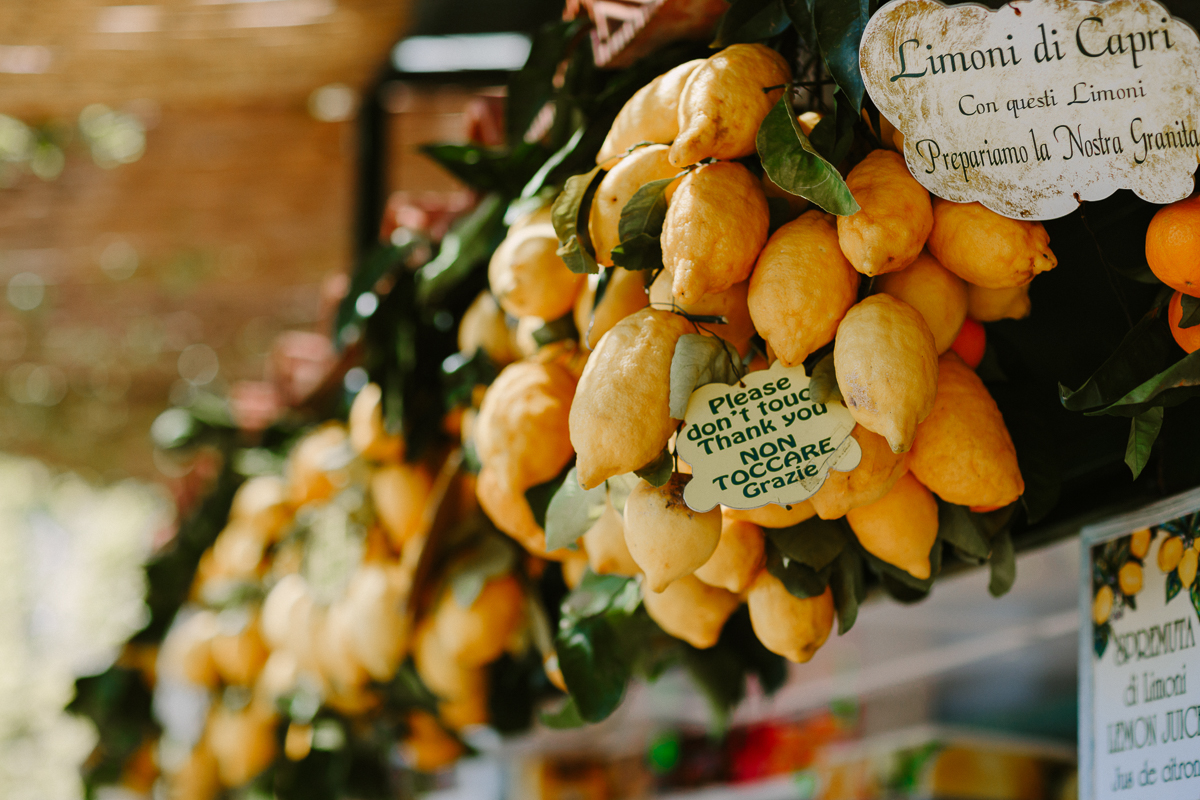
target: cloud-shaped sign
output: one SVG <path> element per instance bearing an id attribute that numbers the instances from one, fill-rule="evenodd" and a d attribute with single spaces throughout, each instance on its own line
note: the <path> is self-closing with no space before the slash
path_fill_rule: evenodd
<path id="1" fill-rule="evenodd" d="M 1162 205 L 1190 195 L 1200 153 L 1200 37 L 1155 0 L 1041 0 L 1009 3 L 994 12 L 977 5 L 945 6 L 935 0 L 892 0 L 869 20 L 860 47 L 860 61 L 867 90 L 881 112 L 904 134 L 904 156 L 913 175 L 935 195 L 957 202 L 979 201 L 995 211 L 1014 218 L 1049 219 L 1069 214 L 1081 201 L 1102 199 L 1124 187 L 1145 199 Z"/>

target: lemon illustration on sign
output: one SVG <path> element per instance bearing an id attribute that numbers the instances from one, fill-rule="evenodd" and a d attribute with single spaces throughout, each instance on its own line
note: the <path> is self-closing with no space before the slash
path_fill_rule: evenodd
<path id="1" fill-rule="evenodd" d="M 1130 596 L 1135 595 L 1142 590 L 1144 576 L 1141 565 L 1133 561 L 1128 561 L 1118 570 L 1118 583 L 1123 594 Z"/>
<path id="2" fill-rule="evenodd" d="M 1190 588 L 1194 581 L 1197 573 L 1198 561 L 1200 554 L 1194 548 L 1189 548 L 1183 554 L 1177 567 L 1177 573 L 1183 587 Z"/>
<path id="3" fill-rule="evenodd" d="M 672 276 L 673 293 L 682 304 L 697 303 L 704 295 L 723 291 L 749 278 L 759 253 L 767 239 L 769 224 L 769 208 L 760 183 L 744 166 L 733 162 L 719 162 L 700 166 L 681 179 L 667 209 L 660 238 L 664 265 Z"/>
<path id="4" fill-rule="evenodd" d="M 1149 551 L 1152 536 L 1152 532 L 1150 528 L 1144 528 L 1131 533 L 1130 544 L 1130 554 L 1140 559 L 1144 559 Z"/>
<path id="5" fill-rule="evenodd" d="M 1111 613 L 1114 601 L 1114 594 L 1110 586 L 1105 585 L 1100 587 L 1097 591 L 1093 602 L 1092 613 L 1093 620 L 1096 625 L 1103 625 L 1108 619 Z"/>
<path id="6" fill-rule="evenodd" d="M 684 500 L 684 488 L 692 477 L 675 472 L 663 486 L 655 487 L 645 481 L 640 481 L 630 494 L 625 505 L 625 534 L 629 552 L 645 576 L 646 584 L 652 591 L 661 592 L 673 581 L 692 573 L 709 559 L 718 546 L 721 534 L 721 514 L 719 508 L 703 512 L 694 511 Z"/>
<path id="7" fill-rule="evenodd" d="M 1182 558 L 1184 550 L 1183 541 L 1180 537 L 1173 536 L 1165 539 L 1160 546 L 1157 557 L 1157 562 L 1160 570 L 1164 573 L 1168 573 L 1176 569 Z"/>

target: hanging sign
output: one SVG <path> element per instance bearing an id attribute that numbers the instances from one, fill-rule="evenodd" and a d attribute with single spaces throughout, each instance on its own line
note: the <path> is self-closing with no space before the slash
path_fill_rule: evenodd
<path id="1" fill-rule="evenodd" d="M 1195 490 L 1142 511 L 1083 531 L 1084 565 L 1081 588 L 1080 695 L 1080 799 L 1195 800 L 1200 794 L 1200 584 L 1196 579 L 1200 540 L 1200 491 Z"/>
<path id="2" fill-rule="evenodd" d="M 849 471 L 859 464 L 862 449 L 850 434 L 856 424 L 847 409 L 839 403 L 817 403 L 812 400 L 809 389 L 810 380 L 802 366 L 786 368 L 778 360 L 770 369 L 750 372 L 736 385 L 713 383 L 698 387 L 690 396 L 683 425 L 676 438 L 677 453 L 693 469 L 693 478 L 684 489 L 684 500 L 690 508 L 704 513 L 719 504 L 738 509 L 752 509 L 771 503 L 785 505 L 802 502 L 817 492 L 830 470 Z"/>
<path id="3" fill-rule="evenodd" d="M 1083 200 L 1100 200 L 1125 187 L 1152 203 L 1166 204 L 1189 196 L 1200 152 L 1200 39 L 1192 28 L 1152 0 L 1043 0 L 1009 3 L 994 12 L 978 5 L 945 6 L 935 0 L 892 0 L 869 19 L 861 41 L 860 60 L 865 86 L 879 110 L 904 136 L 904 155 L 912 175 L 935 195 L 956 202 L 975 201 L 1012 218 L 1049 219 L 1069 214 Z"/>

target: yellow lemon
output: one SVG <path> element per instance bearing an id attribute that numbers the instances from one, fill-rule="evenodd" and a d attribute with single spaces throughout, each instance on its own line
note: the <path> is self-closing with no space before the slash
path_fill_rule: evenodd
<path id="1" fill-rule="evenodd" d="M 169 800 L 215 800 L 221 790 L 217 762 L 206 742 L 202 739 L 192 750 L 185 762 L 170 778 L 168 796 Z"/>
<path id="2" fill-rule="evenodd" d="M 669 312 L 646 308 L 623 319 L 604 335 L 589 359 L 577 386 L 569 417 L 570 441 L 577 454 L 577 473 L 581 487 L 590 488 L 611 477 L 635 471 L 648 464 L 659 455 L 675 430 L 677 424 L 670 416 L 669 398 L 671 361 L 679 338 L 691 328 L 683 317 Z"/>
<path id="3" fill-rule="evenodd" d="M 499 529 L 520 543 L 528 550 L 536 554 L 544 552 L 544 530 L 537 524 L 523 490 L 512 485 L 499 470 L 484 466 L 478 476 L 476 486 L 477 500 L 485 513 Z"/>
<path id="4" fill-rule="evenodd" d="M 671 274 L 664 269 L 654 281 L 649 290 L 650 303 L 657 308 L 667 308 L 694 316 L 720 316 L 727 320 L 723 323 L 701 323 L 700 327 L 732 344 L 743 357 L 749 350 L 752 338 L 756 333 L 750 315 L 748 304 L 749 280 L 743 281 L 721 291 L 704 295 L 697 303 L 683 304 L 673 295 Z"/>
<path id="5" fill-rule="evenodd" d="M 760 124 L 784 91 L 783 85 L 791 81 L 791 72 L 785 59 L 777 52 L 761 44 L 734 44 L 708 58 L 692 72 L 683 88 L 678 105 L 678 133 L 670 150 L 671 162 L 677 166 L 687 166 L 707 158 L 732 159 L 755 153 L 755 142 Z"/>
<path id="6" fill-rule="evenodd" d="M 1099 588 L 1093 602 L 1092 614 L 1093 620 L 1096 625 L 1103 625 L 1108 619 L 1111 613 L 1114 601 L 1114 594 L 1110 586 L 1104 585 Z"/>
<path id="7" fill-rule="evenodd" d="M 815 597 L 800 599 L 789 593 L 782 583 L 765 569 L 758 575 L 748 594 L 747 601 L 752 627 L 758 639 L 767 649 L 796 663 L 808 662 L 828 638 L 834 620 L 834 606 L 831 591 L 827 588 L 824 593 Z"/>
<path id="8" fill-rule="evenodd" d="M 745 510 L 722 507 L 722 513 L 724 518 L 749 522 L 764 528 L 782 528 L 792 526 L 810 518 L 816 514 L 815 508 L 811 502 L 805 501 L 783 506 L 771 503 L 759 508 Z"/>
<path id="9" fill-rule="evenodd" d="M 382 524 L 394 549 L 398 552 L 421 531 L 427 502 L 432 488 L 432 479 L 424 466 L 420 464 L 397 463 L 384 466 L 372 472 L 370 483 L 371 497 L 377 517 Z"/>
<path id="10" fill-rule="evenodd" d="M 890 491 L 876 502 L 847 511 L 846 518 L 859 542 L 868 552 L 922 580 L 931 575 L 930 552 L 938 535 L 938 505 L 931 492 L 909 473 L 905 473 L 897 481 Z"/>
<path id="11" fill-rule="evenodd" d="M 375 461 L 393 461 L 403 457 L 404 449 L 404 441 L 401 436 L 388 433 L 385 427 L 382 410 L 382 391 L 378 384 L 370 383 L 361 389 L 354 399 L 349 414 L 348 422 L 350 442 L 355 451 L 365 458 Z"/>
<path id="12" fill-rule="evenodd" d="M 457 340 L 459 350 L 466 355 L 471 355 L 481 348 L 495 364 L 501 367 L 515 360 L 516 356 L 514 352 L 505 314 L 490 291 L 484 289 L 465 311 L 459 325 Z"/>
<path id="13" fill-rule="evenodd" d="M 413 663 L 418 676 L 426 687 L 442 700 L 451 701 L 486 691 L 486 676 L 483 670 L 462 665 L 453 659 L 436 635 L 433 617 L 428 617 L 416 625 L 413 648 Z"/>
<path id="14" fill-rule="evenodd" d="M 164 673 L 203 687 L 215 687 L 220 679 L 212 655 L 212 641 L 221 633 L 216 614 L 207 610 L 197 612 L 174 624 L 165 638 L 160 659 Z"/>
<path id="15" fill-rule="evenodd" d="M 1136 595 L 1141 589 L 1143 585 L 1143 571 L 1141 565 L 1129 560 L 1118 570 L 1118 583 L 1123 593 L 1128 596 Z"/>
<path id="16" fill-rule="evenodd" d="M 502 654 L 510 638 L 523 619 L 525 598 L 519 582 L 511 575 L 504 575 L 487 581 L 480 593 L 468 607 L 461 607 L 451 591 L 444 592 L 433 613 L 434 632 L 449 657 L 464 666 L 477 667 L 495 660 Z"/>
<path id="17" fill-rule="evenodd" d="M 223 622 L 224 614 L 219 619 L 222 630 L 211 641 L 211 654 L 213 663 L 222 680 L 229 685 L 251 686 L 254 682 L 270 654 L 260 634 L 257 618 L 250 615 L 239 629 L 227 631 Z"/>
<path id="18" fill-rule="evenodd" d="M 589 565 L 587 554 L 583 549 L 569 551 L 569 555 L 560 561 L 564 582 L 569 590 L 573 590 L 579 586 Z"/>
<path id="19" fill-rule="evenodd" d="M 948 350 L 955 340 L 966 318 L 968 309 L 968 288 L 966 283 L 938 263 L 928 252 L 922 251 L 910 265 L 901 270 L 879 276 L 875 284 L 875 289 L 908 303 L 921 314 L 933 335 L 936 350 L 939 354 Z"/>
<path id="20" fill-rule="evenodd" d="M 257 531 L 265 540 L 272 541 L 276 540 L 292 517 L 288 505 L 288 487 L 281 477 L 270 475 L 263 475 L 250 478 L 238 488 L 233 498 L 229 514 L 230 522 L 239 521 L 244 522 Z"/>
<path id="21" fill-rule="evenodd" d="M 768 235 L 769 209 L 760 183 L 744 166 L 733 162 L 718 162 L 701 166 L 691 171 L 680 181 L 667 209 L 661 236 L 663 263 L 672 276 L 673 294 L 684 304 L 697 303 L 704 295 L 723 291 L 749 277 Z"/>
<path id="22" fill-rule="evenodd" d="M 779 228 L 770 238 L 760 254 L 749 283 L 748 308 L 755 327 L 785 366 L 796 366 L 810 354 L 832 340 L 844 315 L 856 301 L 860 277 L 840 250 L 832 216 L 813 209 Z"/>
<path id="23" fill-rule="evenodd" d="M 919 427 L 908 465 L 919 481 L 947 502 L 982 508 L 998 508 L 1014 502 L 1024 491 L 1024 484 L 1018 465 L 1014 446 L 998 408 L 980 379 L 955 353 L 951 352 L 940 357 L 936 399 L 933 410 Z"/>
<path id="24" fill-rule="evenodd" d="M 643 602 L 650 617 L 667 633 L 700 649 L 712 647 L 717 643 L 721 630 L 728 618 L 740 604 L 738 596 L 720 588 L 711 586 L 689 574 L 674 581 L 661 592 L 656 592 L 647 587 L 643 594 Z"/>
<path id="25" fill-rule="evenodd" d="M 990 322 L 1005 319 L 1023 319 L 1031 313 L 1031 302 L 1029 296 L 1029 282 L 1019 286 L 996 289 L 990 289 L 968 284 L 968 317 L 980 322 Z"/>
<path id="26" fill-rule="evenodd" d="M 696 578 L 711 586 L 722 588 L 739 595 L 746 590 L 765 563 L 764 539 L 762 530 L 759 526 L 747 521 L 730 518 L 728 514 L 723 514 L 720 538 L 717 548 L 709 559 L 693 573 Z"/>
<path id="27" fill-rule="evenodd" d="M 902 156 L 889 150 L 874 150 L 851 170 L 846 179 L 847 185 L 861 209 L 852 215 L 837 217 L 837 228 L 841 250 L 860 273 L 870 276 L 901 270 L 913 262 L 921 252 L 933 226 L 933 212 L 928 191 L 913 178 Z"/>
<path id="28" fill-rule="evenodd" d="M 344 603 L 348 625 L 348 638 L 351 654 L 373 679 L 385 683 L 393 677 L 407 650 L 409 624 L 404 607 L 409 594 L 407 584 L 397 566 L 364 563 L 352 576 L 347 586 Z"/>
<path id="29" fill-rule="evenodd" d="M 625 539 L 625 529 L 623 515 L 614 508 L 611 502 L 606 501 L 605 507 L 600 517 L 582 537 L 589 564 L 593 572 L 601 575 L 614 574 L 632 577 L 641 573 L 630 552 Z"/>
<path id="30" fill-rule="evenodd" d="M 1143 528 L 1131 534 L 1130 545 L 1130 554 L 1140 559 L 1144 559 L 1148 552 L 1152 537 L 1152 532 L 1150 528 Z"/>
<path id="31" fill-rule="evenodd" d="M 618 113 L 596 157 L 596 164 L 603 164 L 623 154 L 631 147 L 642 142 L 652 142 L 668 144 L 675 139 L 679 131 L 678 112 L 679 99 L 686 81 L 695 69 L 705 62 L 702 58 L 684 63 L 657 77 L 636 92 Z"/>
<path id="32" fill-rule="evenodd" d="M 1166 537 L 1160 546 L 1157 557 L 1157 561 L 1160 571 L 1168 573 L 1176 569 L 1182 558 L 1184 550 L 1182 538 L 1177 537 Z"/>
<path id="33" fill-rule="evenodd" d="M 849 472 L 830 471 L 818 492 L 809 499 L 817 514 L 823 519 L 836 519 L 846 515 L 849 510 L 876 502 L 890 491 L 897 481 L 908 469 L 908 453 L 893 453 L 885 438 L 857 424 L 851 433 L 860 446 L 861 456 L 859 464 Z"/>
<path id="34" fill-rule="evenodd" d="M 571 459 L 573 452 L 569 436 L 568 420 L 575 391 L 575 378 L 567 368 L 553 361 L 525 360 L 506 367 L 488 389 L 473 426 L 477 457 L 484 466 L 500 472 L 513 486 L 521 491 L 556 477 Z"/>
<path id="35" fill-rule="evenodd" d="M 613 271 L 605 291 L 598 306 L 594 303 L 600 275 L 589 275 L 587 284 L 577 299 L 574 311 L 574 318 L 582 346 L 588 350 L 593 349 L 599 341 L 616 323 L 648 305 L 648 296 L 645 282 L 647 278 L 644 272 L 627 270 L 617 267 Z"/>
<path id="36" fill-rule="evenodd" d="M 1189 549 L 1184 552 L 1177 567 L 1178 572 L 1178 576 L 1184 588 L 1190 588 L 1195 579 L 1197 573 L 1198 559 L 1200 555 L 1195 549 Z"/>
<path id="37" fill-rule="evenodd" d="M 214 708 L 208 724 L 207 740 L 217 764 L 220 781 L 227 789 L 242 786 L 267 768 L 274 760 L 277 750 L 275 735 L 276 721 L 275 715 L 266 713 L 251 705 L 239 711 L 232 711 L 219 702 Z"/>
<path id="38" fill-rule="evenodd" d="M 653 591 L 661 592 L 673 581 L 692 573 L 712 556 L 720 541 L 722 521 L 719 506 L 703 514 L 688 507 L 683 498 L 683 490 L 691 476 L 675 473 L 662 487 L 655 487 L 645 481 L 639 481 L 627 499 L 624 513 L 626 542 L 635 562 L 645 575 L 646 585 Z"/>
<path id="39" fill-rule="evenodd" d="M 977 202 L 960 204 L 936 198 L 933 202 L 934 225 L 927 241 L 927 247 L 943 266 L 970 283 L 990 289 L 1010 288 L 1027 284 L 1035 275 L 1056 267 L 1057 261 L 1048 245 L 1049 235 L 1041 223 L 1011 219 L 995 213 Z"/>
<path id="40" fill-rule="evenodd" d="M 336 693 L 351 693 L 368 681 L 368 674 L 354 656 L 351 629 L 353 622 L 351 618 L 352 611 L 343 600 L 331 606 L 317 635 L 316 658 L 321 674 Z"/>
<path id="41" fill-rule="evenodd" d="M 671 165 L 668 159 L 668 148 L 663 144 L 642 147 L 623 157 L 602 179 L 593 198 L 589 219 L 589 229 L 598 264 L 605 266 L 613 266 L 611 251 L 620 243 L 619 226 L 621 215 L 627 203 L 641 187 L 652 181 L 674 177 L 679 173 L 679 169 Z M 669 202 L 677 183 L 668 184 L 666 197 Z"/>
<path id="42" fill-rule="evenodd" d="M 889 295 L 883 294 L 868 297 L 848 311 L 839 326 L 834 348 L 834 361 L 838 386 L 847 407 L 857 424 L 886 438 L 893 452 L 900 453 L 910 449 L 919 422 L 926 418 L 933 408 L 938 382 L 938 357 L 932 333 L 920 313 L 911 306 Z"/>
<path id="43" fill-rule="evenodd" d="M 435 717 L 427 712 L 418 710 L 409 713 L 408 720 L 409 733 L 400 743 L 400 752 L 406 763 L 416 770 L 423 772 L 433 772 L 449 765 L 459 758 L 464 752 L 463 745 L 443 729 Z"/>
<path id="44" fill-rule="evenodd" d="M 348 483 L 349 477 L 342 467 L 331 468 L 329 464 L 345 462 L 341 454 L 349 445 L 346 429 L 336 423 L 327 423 L 306 434 L 293 448 L 289 454 L 285 474 L 288 485 L 289 499 L 295 506 L 327 499 Z"/>
<path id="45" fill-rule="evenodd" d="M 489 285 L 492 293 L 506 312 L 517 317 L 533 316 L 548 320 L 555 320 L 569 312 L 583 284 L 584 276 L 572 272 L 557 254 L 559 243 L 553 225 L 546 223 L 528 225 L 510 232 L 493 254 L 488 269 Z"/>

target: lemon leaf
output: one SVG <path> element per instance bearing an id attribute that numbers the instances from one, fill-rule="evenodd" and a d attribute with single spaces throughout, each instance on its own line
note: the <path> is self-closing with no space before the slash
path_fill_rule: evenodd
<path id="1" fill-rule="evenodd" d="M 668 449 L 664 448 L 657 458 L 648 464 L 635 471 L 635 475 L 656 487 L 664 485 L 670 478 L 673 472 L 674 460 Z"/>
<path id="2" fill-rule="evenodd" d="M 767 536 L 785 557 L 819 571 L 833 563 L 846 546 L 850 537 L 841 522 L 814 517 L 789 527 L 764 530 Z"/>
<path id="3" fill-rule="evenodd" d="M 684 334 L 678 341 L 671 361 L 669 403 L 671 416 L 676 419 L 684 419 L 690 397 L 697 388 L 712 383 L 733 384 L 742 376 L 740 358 L 734 349 L 718 337 L 695 334 Z"/>
<path id="4" fill-rule="evenodd" d="M 562 190 L 552 205 L 552 223 L 560 243 L 557 253 L 571 271 L 578 273 L 596 273 L 600 269 L 595 260 L 594 247 L 591 242 L 587 224 L 592 200 L 605 172 L 602 168 L 597 167 L 586 173 L 568 178 Z"/>
<path id="5" fill-rule="evenodd" d="M 603 484 L 586 491 L 579 484 L 575 469 L 573 466 L 551 499 L 546 509 L 544 530 L 547 551 L 552 551 L 572 545 L 598 520 L 604 510 L 606 499 L 606 489 Z"/>
<path id="6" fill-rule="evenodd" d="M 588 723 L 582 716 L 573 698 L 567 697 L 565 703 L 555 712 L 545 711 L 539 717 L 542 724 L 551 729 L 565 729 L 578 728 Z"/>
<path id="7" fill-rule="evenodd" d="M 1168 574 L 1165 587 L 1166 601 L 1168 604 L 1182 589 L 1182 582 L 1178 575 L 1178 570 L 1177 568 Z"/>
<path id="8" fill-rule="evenodd" d="M 837 169 L 820 155 L 799 127 L 785 93 L 764 119 L 757 134 L 756 145 L 764 170 L 775 184 L 789 193 L 807 198 L 828 212 L 840 215 L 848 215 L 858 212 L 860 208 Z"/>
<path id="9" fill-rule="evenodd" d="M 1144 411 L 1132 419 L 1124 460 L 1131 470 L 1134 479 L 1138 478 L 1148 461 L 1154 444 L 1162 427 L 1164 411 L 1162 406 L 1155 406 Z"/>
<path id="10" fill-rule="evenodd" d="M 559 475 L 547 482 L 533 486 L 525 491 L 525 497 L 530 506 L 534 518 L 538 525 L 545 527 L 545 517 L 550 501 L 566 478 L 568 470 L 564 470 Z"/>
<path id="11" fill-rule="evenodd" d="M 845 547 L 834 562 L 830 580 L 830 585 L 838 618 L 838 634 L 843 635 L 852 628 L 856 620 L 859 607 L 866 597 L 865 575 L 861 557 L 854 547 Z"/>
<path id="12" fill-rule="evenodd" d="M 1010 533 L 1006 530 L 1001 532 L 992 540 L 992 551 L 990 559 L 990 570 L 989 593 L 998 598 L 1010 590 L 1016 578 L 1015 550 Z"/>
<path id="13" fill-rule="evenodd" d="M 650 181 L 639 188 L 622 209 L 618 230 L 620 242 L 612 251 L 613 264 L 632 270 L 659 269 L 663 263 L 660 239 L 667 209 L 666 189 L 677 177 Z"/>
<path id="14" fill-rule="evenodd" d="M 417 272 L 416 300 L 419 305 L 427 305 L 438 301 L 470 274 L 473 269 L 493 251 L 503 235 L 503 220 L 506 204 L 499 194 L 490 194 L 472 211 L 455 221 L 444 238 L 437 256 Z"/>
<path id="15" fill-rule="evenodd" d="M 1092 412 L 1106 408 L 1150 378 L 1160 369 L 1171 353 L 1178 352 L 1177 347 L 1166 326 L 1155 316 L 1149 315 L 1130 330 L 1115 350 L 1077 390 L 1071 390 L 1059 384 L 1060 399 L 1064 407 L 1072 411 Z"/>
<path id="16" fill-rule="evenodd" d="M 852 105 L 856 113 L 861 109 L 865 90 L 859 65 L 859 48 L 865 25 L 870 13 L 868 0 L 810 0 L 814 25 L 819 46 L 829 72 Z"/>
<path id="17" fill-rule="evenodd" d="M 729 8 L 719 20 L 711 47 L 715 49 L 722 48 L 738 43 L 755 43 L 771 38 L 781 33 L 792 24 L 782 0 L 734 0 Z"/>
<path id="18" fill-rule="evenodd" d="M 939 501 L 939 527 L 938 534 L 941 539 L 951 545 L 965 560 L 980 564 L 987 560 L 991 549 L 988 539 L 978 521 L 965 506 Z"/>
<path id="19" fill-rule="evenodd" d="M 779 579 L 789 593 L 800 599 L 815 597 L 823 594 L 829 584 L 831 568 L 828 564 L 823 570 L 817 570 L 799 561 L 793 560 L 784 555 L 768 537 L 766 544 L 767 557 L 766 568 L 770 574 Z"/>
<path id="20" fill-rule="evenodd" d="M 1200 298 L 1184 294 L 1181 298 L 1182 315 L 1177 327 L 1182 328 L 1189 328 L 1200 324 Z"/>
<path id="21" fill-rule="evenodd" d="M 833 356 L 831 351 L 813 367 L 810 383 L 810 394 L 815 402 L 824 404 L 839 403 L 844 403 L 837 381 Z"/>

